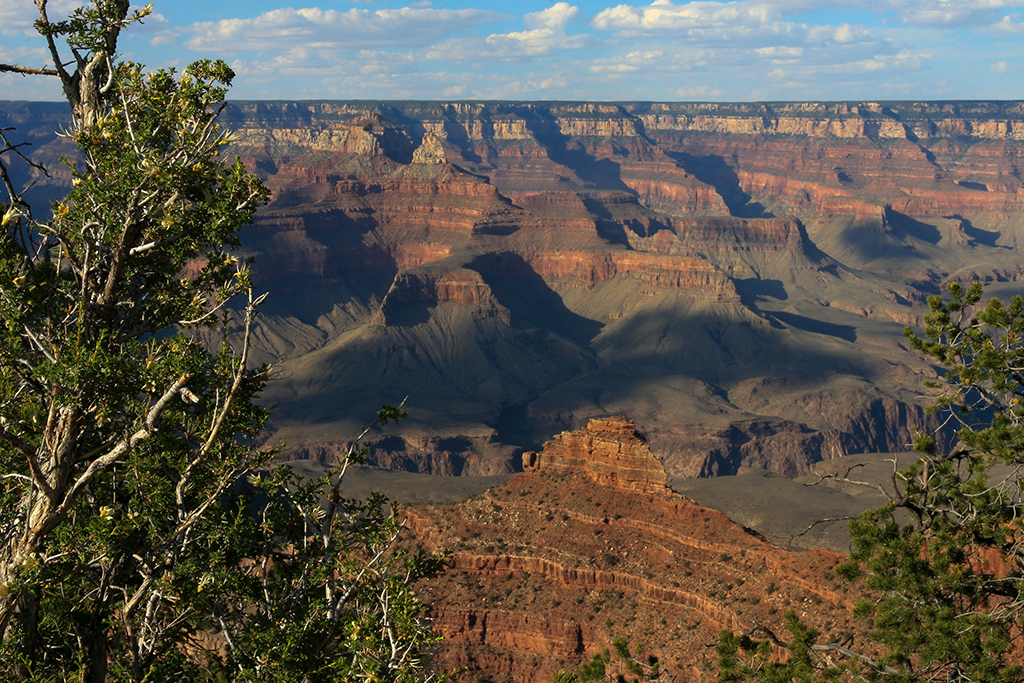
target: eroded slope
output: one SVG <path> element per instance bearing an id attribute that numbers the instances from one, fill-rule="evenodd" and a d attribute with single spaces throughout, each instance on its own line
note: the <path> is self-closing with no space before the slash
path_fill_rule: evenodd
<path id="1" fill-rule="evenodd" d="M 824 551 L 789 552 L 771 544 L 721 515 L 667 489 L 661 464 L 629 421 L 615 418 L 591 421 L 585 429 L 560 435 L 541 452 L 526 454 L 527 471 L 478 497 L 458 505 L 413 507 L 407 510 L 408 523 L 419 540 L 432 549 L 453 551 L 450 571 L 425 585 L 437 629 L 446 637 L 439 654 L 446 665 L 466 667 L 465 680 L 541 681 L 608 646 L 613 638 L 626 637 L 665 657 L 684 681 L 714 679 L 713 645 L 721 628 L 745 630 L 758 623 L 780 632 L 785 612 L 792 609 L 827 636 L 841 639 L 859 632 L 848 611 L 852 597 L 830 572 L 840 556 Z"/>
<path id="2" fill-rule="evenodd" d="M 1024 116 L 1020 103 L 696 104 L 274 102 L 233 104 L 225 118 L 238 131 L 234 150 L 265 176 L 275 198 L 242 240 L 255 260 L 259 286 L 271 292 L 259 332 L 259 356 L 279 366 L 267 398 L 276 404 L 275 437 L 288 442 L 292 457 L 330 460 L 381 405 L 407 398 L 412 420 L 373 443 L 373 463 L 437 474 L 493 474 L 515 470 L 522 450 L 535 448 L 548 434 L 578 427 L 593 417 L 623 413 L 640 423 L 673 477 L 727 474 L 749 465 L 796 477 L 819 461 L 861 451 L 902 451 L 913 427 L 931 425 L 921 409 L 921 383 L 936 372 L 902 344 L 902 325 L 919 325 L 925 299 L 950 278 L 981 278 L 997 295 L 1019 291 Z M 47 132 L 56 114 L 41 104 L 0 106 L 1 123 L 29 127 L 41 158 L 53 159 L 65 150 Z"/>

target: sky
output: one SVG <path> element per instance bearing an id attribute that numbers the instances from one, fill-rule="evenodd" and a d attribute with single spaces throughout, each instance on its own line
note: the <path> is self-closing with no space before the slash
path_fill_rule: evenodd
<path id="1" fill-rule="evenodd" d="M 197 59 L 221 58 L 237 72 L 230 99 L 586 100 L 591 101 L 771 101 L 1024 99 L 1024 0 L 738 0 L 733 2 L 660 0 L 615 4 L 615 0 L 541 1 L 531 0 L 295 0 L 156 0 L 152 15 L 122 35 L 121 57 L 155 68 L 180 68 Z M 43 68 L 48 56 L 32 24 L 38 13 L 32 0 L 0 0 L 0 62 Z M 60 100 L 57 79 L 0 74 L 0 99 Z M 51 21 L 81 4 L 79 0 L 49 0 Z"/>

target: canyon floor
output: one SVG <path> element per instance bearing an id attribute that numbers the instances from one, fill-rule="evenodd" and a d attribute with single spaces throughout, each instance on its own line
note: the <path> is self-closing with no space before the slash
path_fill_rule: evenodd
<path id="1" fill-rule="evenodd" d="M 780 546 L 796 549 L 822 548 L 841 553 L 848 552 L 847 519 L 884 502 L 884 498 L 873 488 L 837 485 L 815 473 L 792 480 L 766 470 L 745 468 L 740 473 L 713 478 L 693 478 L 668 480 L 669 488 L 701 505 L 721 512 L 735 522 L 756 532 Z M 388 470 L 372 466 L 353 467 L 346 476 L 346 497 L 365 498 L 372 492 L 380 492 L 401 506 L 429 503 L 460 503 L 503 485 L 513 478 L 514 474 L 452 477 Z M 844 473 L 850 465 L 863 463 L 870 468 L 857 470 L 857 479 L 885 486 L 890 481 L 893 454 L 863 454 L 825 463 L 816 468 L 824 475 Z M 321 472 L 324 467 L 317 461 L 291 461 L 290 465 L 299 472 L 313 474 Z M 899 458 L 902 464 L 910 456 L 905 454 Z"/>

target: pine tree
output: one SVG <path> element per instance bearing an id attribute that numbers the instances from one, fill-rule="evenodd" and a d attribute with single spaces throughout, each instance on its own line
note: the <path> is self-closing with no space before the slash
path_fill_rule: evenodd
<path id="1" fill-rule="evenodd" d="M 996 298 L 981 307 L 983 292 L 979 282 L 967 288 L 952 282 L 948 302 L 938 296 L 930 297 L 924 337 L 907 328 L 904 334 L 913 346 L 946 368 L 942 379 L 927 384 L 937 394 L 931 409 L 956 427 L 956 441 L 946 444 L 933 435 L 919 434 L 914 445 L 918 458 L 910 467 L 894 472 L 888 503 L 851 521 L 852 553 L 836 572 L 864 589 L 855 611 L 868 622 L 870 642 L 854 646 L 818 642 L 817 636 L 792 616 L 788 621 L 792 643 L 784 643 L 774 636 L 760 640 L 724 632 L 719 643 L 720 678 L 724 681 L 882 681 L 890 683 L 1014 683 L 1024 679 L 1024 508 L 1024 404 L 1024 297 L 1014 296 L 1008 307 Z M 773 647 L 789 647 L 793 656 L 782 662 L 773 659 Z"/>
<path id="2" fill-rule="evenodd" d="M 920 434 L 914 446 L 919 460 L 894 478 L 895 495 L 890 503 L 851 522 L 853 551 L 842 569 L 848 579 L 861 579 L 869 594 L 859 602 L 858 613 L 873 620 L 872 638 L 884 648 L 880 664 L 896 671 L 885 675 L 891 680 L 1020 681 L 1024 675 L 1021 664 L 1022 588 L 1024 579 L 1021 468 L 1024 463 L 1024 343 L 1024 298 L 1016 295 L 1007 307 L 994 298 L 978 311 L 983 293 L 979 282 L 965 288 L 955 283 L 949 285 L 951 301 L 932 296 L 923 338 L 906 329 L 910 344 L 946 367 L 943 380 L 928 384 L 940 393 L 932 410 L 941 412 L 957 426 L 957 442 L 945 448 L 931 436 Z"/>
<path id="3" fill-rule="evenodd" d="M 301 481 L 286 467 L 269 467 L 274 450 L 256 447 L 269 412 L 254 402 L 268 378 L 267 368 L 252 368 L 249 359 L 253 323 L 262 297 L 253 294 L 249 267 L 232 255 L 240 231 L 269 196 L 262 183 L 237 160 L 224 164 L 220 156 L 232 137 L 216 123 L 233 72 L 223 61 L 201 61 L 181 71 L 149 71 L 116 57 L 120 31 L 150 14 L 152 5 L 135 12 L 122 0 L 95 0 L 61 21 L 50 21 L 46 0 L 38 0 L 37 28 L 50 50 L 52 68 L 0 65 L 2 71 L 56 77 L 70 105 L 73 120 L 64 134 L 78 146 L 79 156 L 66 161 L 73 185 L 66 197 L 41 212 L 12 181 L 11 164 L 32 163 L 10 130 L 0 131 L 0 172 L 5 194 L 0 235 L 0 665 L 0 675 L 27 680 L 133 681 L 152 680 L 419 680 L 426 678 L 424 650 L 434 639 L 409 584 L 440 567 L 437 557 L 401 555 L 394 547 L 401 525 L 381 497 L 355 502 L 342 498 L 343 472 L 361 456 L 354 448 L 336 469 L 313 481 Z M 380 425 L 403 416 L 400 410 L 385 408 L 377 417 Z"/>

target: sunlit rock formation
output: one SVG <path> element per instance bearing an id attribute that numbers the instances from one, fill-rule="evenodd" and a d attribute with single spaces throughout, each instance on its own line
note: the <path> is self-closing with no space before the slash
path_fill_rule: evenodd
<path id="1" fill-rule="evenodd" d="M 785 611 L 794 610 L 830 639 L 863 638 L 849 611 L 853 595 L 830 571 L 840 557 L 824 550 L 789 552 L 665 487 L 659 463 L 626 419 L 592 420 L 585 429 L 560 435 L 540 453 L 526 454 L 527 470 L 479 497 L 459 504 L 407 507 L 406 522 L 418 542 L 431 549 L 452 551 L 449 570 L 424 585 L 436 628 L 445 638 L 437 654 L 446 666 L 465 667 L 464 680 L 550 681 L 552 672 L 570 668 L 608 646 L 613 638 L 626 637 L 670 663 L 679 682 L 694 682 L 716 678 L 712 644 L 723 627 L 743 631 L 760 623 L 781 634 Z"/>
<path id="2" fill-rule="evenodd" d="M 524 451 L 537 451 L 548 435 L 582 427 L 589 419 L 621 414 L 635 421 L 663 462 L 669 477 L 727 474 L 749 465 L 796 477 L 819 462 L 854 452 L 903 450 L 914 429 L 936 426 L 923 411 L 922 385 L 937 372 L 902 342 L 903 325 L 920 326 L 926 299 L 951 279 L 982 279 L 992 294 L 1017 294 L 1024 269 L 1019 246 L 1024 238 L 1024 109 L 1019 102 L 701 103 L 237 102 L 224 113 L 237 138 L 231 150 L 265 177 L 274 199 L 243 237 L 245 254 L 255 257 L 257 286 L 269 291 L 254 355 L 279 367 L 266 399 L 275 405 L 274 436 L 288 443 L 288 456 L 332 460 L 381 405 L 407 399 L 411 419 L 387 435 L 370 435 L 371 461 L 382 466 L 445 474 L 492 474 L 517 470 Z M 0 123 L 25 129 L 39 158 L 55 162 L 68 146 L 53 135 L 61 112 L 49 105 L 0 105 Z M 57 175 L 34 190 L 53 197 L 67 177 Z"/>

